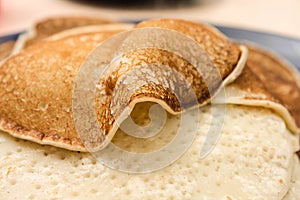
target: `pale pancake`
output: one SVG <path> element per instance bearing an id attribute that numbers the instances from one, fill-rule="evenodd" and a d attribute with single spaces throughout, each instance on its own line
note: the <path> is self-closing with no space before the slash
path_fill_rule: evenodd
<path id="1" fill-rule="evenodd" d="M 226 87 L 227 98 L 226 99 L 226 103 L 228 103 L 267 107 L 272 109 L 279 113 L 285 120 L 289 129 L 293 132 L 298 134 L 300 131 L 300 106 L 299 102 L 300 96 L 300 83 L 299 72 L 291 65 L 278 56 L 268 51 L 256 46 L 248 44 L 249 53 L 247 61 L 242 73 L 234 82 Z"/>
<path id="2" fill-rule="evenodd" d="M 86 151 L 80 136 L 76 133 L 72 110 L 72 93 L 74 86 L 75 78 L 80 66 L 85 60 L 89 53 L 101 42 L 114 34 L 125 30 L 118 25 L 115 29 L 102 30 L 98 32 L 90 31 L 77 32 L 67 30 L 67 34 L 60 32 L 58 37 L 54 36 L 35 45 L 30 46 L 8 60 L 0 69 L 0 128 L 14 136 L 43 144 L 47 144 L 78 151 Z M 190 102 L 188 97 L 184 103 L 187 108 L 196 104 L 203 105 L 209 102 L 212 95 L 216 94 L 218 89 L 236 78 L 242 70 L 246 59 L 245 50 L 236 46 L 224 36 L 209 26 L 180 20 L 158 20 L 155 25 L 178 31 L 192 38 L 207 51 L 220 73 L 221 78 L 216 81 L 208 68 L 203 73 L 212 80 L 213 90 L 211 94 L 204 83 L 202 75 L 188 62 L 177 55 L 162 50 L 152 49 L 141 49 L 125 54 L 117 68 L 113 71 L 109 69 L 104 79 L 100 79 L 95 97 L 97 117 L 104 134 L 98 135 L 95 142 L 87 138 L 87 142 L 92 145 L 89 149 L 97 149 L 104 148 L 117 131 L 119 125 L 115 121 L 123 121 L 122 112 L 128 108 L 130 112 L 136 103 L 146 101 L 151 101 L 159 103 L 166 109 L 174 114 L 178 114 L 182 111 L 175 95 L 159 85 L 149 84 L 132 94 L 129 102 L 116 102 L 117 107 L 117 114 L 113 114 L 111 107 L 115 102 L 110 102 L 112 95 L 110 91 L 114 89 L 119 76 L 129 71 L 140 64 L 142 66 L 149 64 L 167 65 L 181 73 L 187 80 L 191 80 L 191 88 L 195 89 L 197 102 Z M 185 91 L 172 78 L 153 72 L 157 81 L 164 81 L 175 85 L 181 96 L 185 97 Z M 116 96 L 126 95 L 127 87 L 116 90 Z M 135 77 L 138 80 L 143 80 L 150 74 L 141 74 Z M 99 100 L 104 96 L 108 100 L 103 104 Z M 201 35 L 194 35 L 193 30 L 198 31 Z M 152 27 L 153 21 L 149 21 L 149 27 Z M 147 27 L 147 22 L 143 22 L 143 27 Z M 105 89 L 104 94 L 99 88 Z M 118 101 L 125 98 L 116 98 Z M 216 53 L 218 49 L 223 51 Z M 135 81 L 129 84 L 136 84 Z M 188 26 L 190 29 L 184 28 Z"/>
<path id="3" fill-rule="evenodd" d="M 195 123 L 199 123 L 199 129 L 196 137 L 190 149 L 178 160 L 167 168 L 148 174 L 129 174 L 109 169 L 99 163 L 87 153 L 79 153 L 49 146 L 43 146 L 27 141 L 17 139 L 5 133 L 0 133 L 0 191 L 2 199 L 17 199 L 21 197 L 27 199 L 100 199 L 104 200 L 117 199 L 175 199 L 198 199 L 282 199 L 289 190 L 292 180 L 293 165 L 295 152 L 299 149 L 298 138 L 287 129 L 283 120 L 272 111 L 262 108 L 228 105 L 222 134 L 212 152 L 203 160 L 199 159 L 199 152 L 209 129 L 214 124 L 218 124 L 220 119 L 212 119 L 210 107 L 201 108 L 201 118 L 195 117 L 197 110 L 188 111 L 189 123 L 183 125 L 188 127 Z M 180 120 L 175 116 L 170 115 L 167 121 L 164 134 L 175 131 Z M 125 148 L 138 151 L 140 147 L 135 140 L 123 137 L 124 133 L 117 132 L 118 142 L 123 139 L 131 145 Z M 158 139 L 151 142 L 154 146 L 160 146 L 162 140 Z M 152 148 L 147 145 L 143 148 Z"/>
<path id="4" fill-rule="evenodd" d="M 291 182 L 291 186 L 289 191 L 285 197 L 284 196 L 284 200 L 299 200 L 300 198 L 300 166 L 299 157 L 295 156 L 294 157 L 294 168 Z"/>

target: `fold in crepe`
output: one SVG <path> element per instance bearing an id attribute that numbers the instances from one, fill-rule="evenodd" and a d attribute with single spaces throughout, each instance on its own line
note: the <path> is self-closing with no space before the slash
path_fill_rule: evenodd
<path id="1" fill-rule="evenodd" d="M 87 141 L 83 141 L 76 131 L 72 111 L 72 92 L 74 88 L 75 78 L 81 65 L 92 50 L 96 48 L 99 43 L 112 36 L 128 29 L 116 26 L 115 29 L 92 31 L 75 31 L 70 30 L 66 33 L 60 33 L 26 48 L 16 55 L 7 60 L 0 68 L 0 129 L 14 136 L 42 144 L 46 144 L 77 151 L 87 151 L 85 146 Z M 95 93 L 95 107 L 97 118 L 103 133 L 98 141 L 88 148 L 97 149 L 104 148 L 107 141 L 111 139 L 117 130 L 120 115 L 112 113 L 111 105 L 115 102 L 110 102 L 115 85 L 119 77 L 114 75 L 129 72 L 140 63 L 149 64 L 162 64 L 171 67 L 190 80 L 191 86 L 196 91 L 197 103 L 201 106 L 209 102 L 218 89 L 231 82 L 240 74 L 246 60 L 246 52 L 245 48 L 235 45 L 216 29 L 206 25 L 179 20 L 170 20 L 166 19 L 147 21 L 139 24 L 134 28 L 153 27 L 159 27 L 177 31 L 189 37 L 203 47 L 219 71 L 222 81 L 213 82 L 214 91 L 210 92 L 204 82 L 201 74 L 196 72 L 195 67 L 182 58 L 169 52 L 158 49 L 140 49 L 122 56 L 128 61 L 122 62 L 103 78 L 99 80 L 100 89 Z M 175 95 L 159 84 L 150 83 L 140 88 L 133 93 L 129 102 L 115 105 L 120 112 L 128 107 L 132 110 L 132 106 L 141 101 L 150 101 L 158 103 L 173 114 L 177 114 L 183 111 L 176 100 Z M 177 81 L 156 73 L 158 82 L 167 78 L 170 84 Z M 116 96 L 123 95 L 126 88 L 120 88 L 114 92 Z M 107 98 L 105 103 L 99 101 L 99 96 L 103 95 Z M 194 106 L 195 102 L 191 102 L 187 100 L 185 106 Z M 144 79 L 144 74 L 140 74 L 135 78 Z M 175 90 L 180 91 L 179 85 L 175 85 Z M 101 87 L 106 89 L 104 94 L 101 93 Z M 183 90 L 180 95 L 185 96 Z"/>

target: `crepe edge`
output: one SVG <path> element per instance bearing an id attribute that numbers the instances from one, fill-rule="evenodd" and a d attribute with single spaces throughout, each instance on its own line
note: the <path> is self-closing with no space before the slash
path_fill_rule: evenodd
<path id="1" fill-rule="evenodd" d="M 287 109 L 282 105 L 281 104 L 266 100 L 262 100 L 258 98 L 257 100 L 251 99 L 249 99 L 241 97 L 234 98 L 226 97 L 226 104 L 230 104 L 247 106 L 258 107 L 262 107 L 267 108 L 272 110 L 281 116 L 285 122 L 286 125 L 288 129 L 289 129 L 295 134 L 299 134 L 300 132 L 300 130 L 296 124 L 293 118 Z M 218 103 L 222 103 L 224 102 L 220 102 Z"/>
<path id="2" fill-rule="evenodd" d="M 83 145 L 79 142 L 70 140 L 71 139 L 64 138 L 57 135 L 47 136 L 46 138 L 44 134 L 38 131 L 34 130 L 28 130 L 25 128 L 11 121 L 0 118 L 0 130 L 14 137 L 31 141 L 37 143 L 41 145 L 50 145 L 70 150 L 75 151 L 79 151 L 86 152 L 86 150 Z"/>
<path id="3" fill-rule="evenodd" d="M 76 27 L 62 31 L 41 40 L 49 40 L 51 41 L 61 39 L 64 37 L 72 36 L 73 35 L 83 33 L 89 33 L 99 31 L 103 31 L 116 30 L 121 29 L 128 30 L 134 26 L 133 24 L 127 23 L 111 23 L 113 24 L 109 24 L 89 25 Z M 18 53 L 23 49 L 24 49 L 26 42 L 35 37 L 37 33 L 35 27 L 31 27 L 25 32 L 21 34 L 18 38 L 10 56 L 14 55 Z"/>
<path id="4" fill-rule="evenodd" d="M 232 97 L 230 98 L 226 97 L 226 103 L 234 104 L 238 105 L 255 106 L 259 106 L 267 108 L 272 110 L 281 116 L 284 120 L 286 124 L 287 128 L 288 128 L 295 134 L 300 134 L 300 127 L 298 127 L 297 123 L 290 112 L 289 111 L 285 106 L 279 103 L 268 100 L 262 100 L 258 98 L 256 99 L 247 99 L 247 95 L 243 95 L 245 96 L 239 96 L 238 98 Z M 274 58 L 278 61 L 281 66 L 290 71 L 291 74 L 294 78 L 299 88 L 300 86 L 300 73 L 298 69 L 291 63 L 286 59 L 279 55 L 279 54 L 268 48 L 263 47 L 255 43 L 249 41 L 241 40 L 234 40 L 235 44 L 240 45 L 244 45 L 249 48 L 256 49 L 265 55 L 268 55 Z M 235 90 L 241 91 L 238 89 L 234 87 Z M 300 155 L 299 153 L 299 157 L 300 159 Z"/>

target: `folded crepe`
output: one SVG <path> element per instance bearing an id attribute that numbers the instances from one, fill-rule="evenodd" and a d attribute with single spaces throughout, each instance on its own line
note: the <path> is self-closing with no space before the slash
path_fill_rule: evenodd
<path id="1" fill-rule="evenodd" d="M 191 146 L 181 158 L 166 168 L 147 174 L 129 174 L 114 170 L 102 165 L 89 153 L 79 153 L 49 146 L 41 146 L 28 140 L 75 150 L 80 148 L 81 143 L 61 141 L 55 137 L 74 138 L 72 115 L 64 114 L 71 112 L 71 92 L 75 74 L 79 66 L 70 65 L 83 62 L 86 58 L 88 48 L 93 49 L 97 44 L 83 41 L 74 32 L 70 34 L 62 33 L 61 38 L 56 36 L 38 44 L 40 51 L 47 51 L 46 55 L 40 53 L 37 46 L 29 47 L 0 67 L 0 99 L 1 129 L 7 132 L 0 134 L 0 184 L 0 192 L 3 199 L 16 199 L 23 197 L 30 199 L 104 199 L 263 199 L 299 199 L 299 161 L 295 154 L 299 149 L 299 133 L 292 125 L 297 126 L 297 109 L 291 109 L 289 100 L 277 97 L 269 84 L 276 80 L 274 77 L 279 77 L 286 81 L 276 81 L 276 88 L 287 85 L 293 88 L 290 94 L 298 93 L 298 79 L 290 66 L 277 57 L 265 51 L 249 45 L 250 54 L 242 74 L 232 83 L 226 86 L 227 97 L 225 102 L 217 96 L 222 104 L 227 102 L 225 120 L 212 116 L 212 109 L 223 111 L 223 105 L 214 104 L 168 116 L 165 126 L 155 137 L 146 139 L 129 136 L 119 129 L 112 139 L 112 143 L 127 151 L 136 152 L 145 152 L 152 151 L 154 147 L 160 147 L 169 143 L 180 125 L 185 127 L 184 131 L 191 134 L 194 130 L 190 129 L 195 123 L 199 124 L 196 136 Z M 212 36 L 198 37 L 197 31 L 211 31 L 214 36 L 217 32 L 213 29 L 196 26 L 192 23 L 174 20 L 148 21 L 150 27 L 159 22 L 165 28 L 169 27 L 187 33 L 191 38 L 196 31 L 194 38 L 201 44 Z M 203 159 L 199 159 L 199 152 L 210 132 L 219 131 L 209 128 L 224 122 L 219 140 L 209 155 Z M 142 114 L 148 113 L 149 102 L 139 102 L 130 115 L 139 124 L 147 124 L 149 119 Z M 217 34 L 226 45 L 222 49 L 237 59 L 224 65 L 218 64 L 220 68 L 232 65 L 232 69 L 241 55 L 239 48 L 221 35 Z M 120 29 L 89 34 L 85 33 L 87 39 L 96 43 L 121 31 Z M 277 66 L 275 71 L 262 71 L 263 75 L 247 72 L 258 67 L 265 67 L 272 70 L 273 65 Z M 225 81 L 235 71 L 226 69 L 221 74 Z M 217 63 L 224 63 L 210 50 L 213 60 Z M 180 119 L 184 113 L 188 118 L 183 126 Z M 160 56 L 165 52 L 151 50 L 151 55 L 158 52 Z M 28 85 L 32 84 L 32 90 L 24 87 L 24 83 Z M 78 46 L 77 52 L 72 45 L 74 41 Z M 211 98 L 210 94 L 207 99 L 200 101 L 206 103 Z M 14 83 L 11 91 L 7 83 Z M 73 127 L 73 129 L 66 129 L 65 124 Z M 147 21 L 137 26 L 146 26 Z M 287 76 L 281 77 L 284 70 Z M 141 51 L 135 51 L 139 57 Z M 13 78 L 18 69 L 17 78 Z M 267 100 L 271 106 L 265 106 Z M 60 50 L 54 53 L 51 49 Z M 21 76 L 21 84 L 17 83 Z M 129 61 L 131 55 L 126 55 Z M 12 95 L 22 95 L 17 98 Z M 30 66 L 29 70 L 23 65 Z M 58 58 L 63 58 L 57 63 Z M 24 138 L 29 140 L 17 139 Z"/>
<path id="2" fill-rule="evenodd" d="M 245 49 L 234 44 L 218 31 L 210 26 L 179 20 L 157 20 L 140 23 L 136 28 L 149 27 L 155 26 L 179 32 L 191 38 L 203 48 L 213 62 L 214 66 L 208 66 L 199 73 L 195 67 L 179 56 L 165 50 L 149 48 L 135 50 L 122 56 L 119 63 L 116 67 L 108 69 L 106 75 L 99 80 L 95 97 L 95 109 L 102 132 L 98 135 L 80 135 L 76 132 L 73 115 L 72 100 L 72 94 L 75 84 L 75 79 L 80 67 L 92 50 L 100 43 L 109 37 L 127 29 L 116 25 L 114 30 L 101 28 L 97 30 L 89 31 L 67 30 L 67 33 L 61 33 L 37 44 L 28 47 L 5 62 L 0 69 L 0 128 L 13 136 L 37 142 L 41 144 L 48 144 L 76 151 L 86 151 L 85 144 L 90 149 L 98 150 L 105 147 L 117 130 L 120 121 L 127 117 L 122 115 L 126 109 L 132 110 L 135 104 L 142 101 L 153 101 L 159 103 L 166 109 L 174 114 L 197 104 L 202 105 L 208 103 L 212 96 L 216 94 L 218 89 L 236 78 L 243 68 L 246 56 Z M 145 66 L 156 79 L 145 84 L 132 93 L 129 99 L 123 98 L 127 89 L 138 82 L 132 82 L 115 91 L 116 84 L 123 75 L 137 67 Z M 183 84 L 178 80 L 164 76 L 160 70 L 152 69 L 152 64 L 168 66 L 181 74 L 190 83 L 190 87 L 195 91 L 196 99 L 190 99 L 188 88 L 183 88 Z M 183 98 L 182 107 L 174 93 L 163 86 L 164 81 L 174 86 L 179 96 Z M 210 72 L 215 65 L 218 70 L 220 79 Z M 141 73 L 134 78 L 138 80 L 143 80 L 149 75 Z M 205 82 L 204 77 L 208 77 L 211 84 L 211 92 Z M 115 98 L 118 102 L 113 102 L 113 94 Z M 105 102 L 100 101 L 105 98 Z"/>

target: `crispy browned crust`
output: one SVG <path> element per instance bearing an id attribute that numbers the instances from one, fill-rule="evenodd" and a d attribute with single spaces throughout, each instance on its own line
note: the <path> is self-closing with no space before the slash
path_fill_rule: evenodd
<path id="1" fill-rule="evenodd" d="M 113 23 L 113 21 L 98 18 L 90 17 L 53 17 L 55 18 L 50 18 L 40 21 L 35 25 L 34 29 L 35 33 L 34 37 L 30 39 L 26 42 L 25 46 L 28 46 L 37 42 L 49 36 L 68 29 L 90 25 L 96 25 Z"/>
<path id="2" fill-rule="evenodd" d="M 8 57 L 11 53 L 14 47 L 15 43 L 15 41 L 6 41 L 8 42 L 0 43 L 0 61 L 3 60 Z"/>
<path id="3" fill-rule="evenodd" d="M 84 151 L 82 142 L 75 129 L 72 106 L 72 93 L 77 72 L 91 50 L 95 48 L 98 43 L 120 31 L 103 31 L 105 32 L 77 34 L 53 40 L 46 40 L 30 46 L 8 60 L 0 69 L 0 110 L 1 128 L 16 137 L 27 139 L 43 144 L 48 144 L 72 150 Z M 105 78 L 99 80 L 99 86 L 95 98 L 98 121 L 105 135 L 90 148 L 99 148 L 107 139 L 112 137 L 118 128 L 116 121 L 126 107 L 132 108 L 137 102 L 146 101 L 153 101 L 160 104 L 173 113 L 178 113 L 182 110 L 173 93 L 159 84 L 166 81 L 169 85 L 175 85 L 174 90 L 178 90 L 181 96 L 186 97 L 183 103 L 187 107 L 195 105 L 195 102 L 189 102 L 189 93 L 181 88 L 182 83 L 174 77 L 156 73 L 154 77 L 147 73 L 136 75 L 136 79 L 146 81 L 150 78 L 155 78 L 158 84 L 150 83 L 140 88 L 131 94 L 129 102 L 122 102 L 123 97 L 127 95 L 126 86 L 122 85 L 116 93 L 112 102 L 112 92 L 115 88 L 116 83 L 123 74 L 142 64 L 160 64 L 169 66 L 182 74 L 185 79 L 190 80 L 192 87 L 197 93 L 197 103 L 202 106 L 209 101 L 211 97 L 201 75 L 197 72 L 193 66 L 181 57 L 162 50 L 154 49 L 141 49 L 124 55 L 126 62 L 122 62 L 113 70 L 108 70 Z M 176 30 L 189 36 L 203 46 L 219 70 L 223 80 L 230 76 L 240 61 L 240 49 L 213 28 L 202 25 L 179 20 L 158 20 L 156 26 Z M 214 94 L 222 84 L 219 80 L 214 82 Z M 103 93 L 107 97 L 106 103 L 102 103 L 98 101 Z M 244 65 L 240 64 L 239 69 L 235 72 L 237 76 Z M 147 27 L 147 21 L 137 27 Z M 112 113 L 111 106 L 116 107 L 116 113 Z M 165 25 L 169 21 L 172 26 Z M 149 21 L 151 28 L 153 21 Z M 157 70 L 148 68 L 154 72 Z"/>
<path id="4" fill-rule="evenodd" d="M 245 93 L 239 100 L 243 104 L 263 105 L 272 108 L 277 111 L 282 115 L 293 132 L 299 132 L 300 128 L 300 106 L 299 102 L 300 98 L 299 74 L 294 68 L 275 55 L 267 51 L 249 44 L 247 46 L 249 50 L 248 59 L 242 73 L 229 87 L 233 87 Z"/>
<path id="5" fill-rule="evenodd" d="M 99 80 L 96 96 L 96 112 L 103 131 L 106 135 L 110 135 L 114 133 L 116 119 L 121 116 L 125 109 L 128 107 L 132 108 L 137 102 L 144 101 L 154 101 L 161 104 L 165 109 L 174 114 L 177 114 L 184 110 L 192 107 L 196 105 L 201 106 L 207 103 L 211 98 L 217 92 L 221 85 L 220 80 L 225 80 L 228 75 L 232 73 L 240 59 L 241 51 L 238 46 L 236 46 L 223 35 L 212 27 L 181 20 L 160 19 L 156 20 L 145 21 L 137 25 L 135 28 L 144 28 L 151 27 L 166 28 L 171 30 L 175 30 L 185 35 L 190 37 L 200 45 L 201 45 L 213 61 L 219 72 L 221 77 L 216 77 L 209 67 L 202 71 L 202 76 L 195 67 L 181 57 L 165 50 L 153 49 L 140 49 L 123 56 L 124 62 L 121 61 L 119 66 L 115 68 L 108 73 L 108 77 Z M 127 76 L 131 73 L 131 83 L 119 85 L 117 92 L 114 93 L 117 82 L 121 80 L 123 75 Z M 160 66 L 168 66 L 175 71 L 180 73 L 184 80 L 180 80 L 180 77 L 175 73 L 170 72 L 169 68 L 163 68 Z M 131 93 L 129 88 L 134 88 L 134 85 L 144 85 Z M 207 81 L 211 82 L 213 90 L 209 90 L 207 86 Z M 185 80 L 190 80 L 191 87 L 187 87 Z M 208 80 L 202 78 L 209 73 Z M 105 102 L 101 102 L 97 99 L 106 99 Z M 147 70 L 140 70 L 146 65 Z M 155 64 L 161 67 L 151 66 L 150 65 Z M 95 143 L 100 142 L 98 137 Z M 170 87 L 163 86 L 164 83 Z M 192 98 L 194 94 L 197 98 Z"/>
<path id="6" fill-rule="evenodd" d="M 98 119 L 102 119 L 100 123 L 104 124 L 103 131 L 108 134 L 110 130 L 112 130 L 114 122 L 118 116 L 122 113 L 127 106 L 148 99 L 152 101 L 155 99 L 165 103 L 164 108 L 173 114 L 177 114 L 196 105 L 202 106 L 207 103 L 216 92 L 221 85 L 221 83 L 214 80 L 214 90 L 210 92 L 204 79 L 195 68 L 189 62 L 174 54 L 163 50 L 151 49 L 143 49 L 138 51 L 132 52 L 124 56 L 126 62 L 121 62 L 119 66 L 112 72 L 110 76 L 105 79 L 101 79 L 98 84 L 104 87 L 98 87 L 96 95 L 96 103 Z M 119 85 L 118 89 L 119 91 L 114 93 L 117 81 L 118 83 L 124 74 L 129 73 L 129 75 L 131 70 L 134 76 L 131 83 Z M 155 63 L 159 66 L 168 66 L 173 70 L 180 73 L 180 75 L 185 78 L 181 81 L 179 75 L 172 72 L 169 68 L 165 69 L 150 65 Z M 129 93 L 127 88 L 131 88 L 135 85 L 139 85 L 139 83 L 147 83 L 132 93 Z M 97 100 L 103 98 L 103 94 L 105 94 L 106 101 L 104 104 Z M 144 73 L 141 66 L 147 65 L 147 72 Z M 186 84 L 185 80 L 190 80 L 191 85 L 189 88 Z M 117 108 L 112 115 L 112 107 Z M 129 103 L 121 99 L 130 99 Z M 163 84 L 170 86 L 169 88 L 164 87 Z M 137 72 L 133 72 L 135 69 Z M 167 76 L 164 74 L 170 74 Z"/>
<path id="7" fill-rule="evenodd" d="M 224 79 L 232 72 L 235 67 L 240 56 L 241 52 L 238 45 L 234 45 L 231 41 L 220 32 L 216 29 L 210 26 L 200 25 L 194 22 L 176 19 L 177 20 L 167 19 L 158 19 L 156 20 L 151 20 L 142 22 L 136 26 L 136 28 L 151 27 L 155 27 L 166 28 L 174 30 L 184 34 L 190 37 L 200 44 L 201 44 L 211 58 L 214 62 L 220 72 L 222 78 Z"/>
<path id="8" fill-rule="evenodd" d="M 89 41 L 81 40 L 82 34 L 75 35 L 59 40 L 42 42 L 38 44 L 30 46 L 16 55 L 8 59 L 0 69 L 0 109 L 1 129 L 17 137 L 24 138 L 43 144 L 49 144 L 73 150 L 82 150 L 82 144 L 77 135 L 75 129 L 72 114 L 72 93 L 75 76 L 81 64 L 92 49 L 105 39 L 123 30 L 112 31 L 93 33 L 87 33 L 83 36 Z"/>

